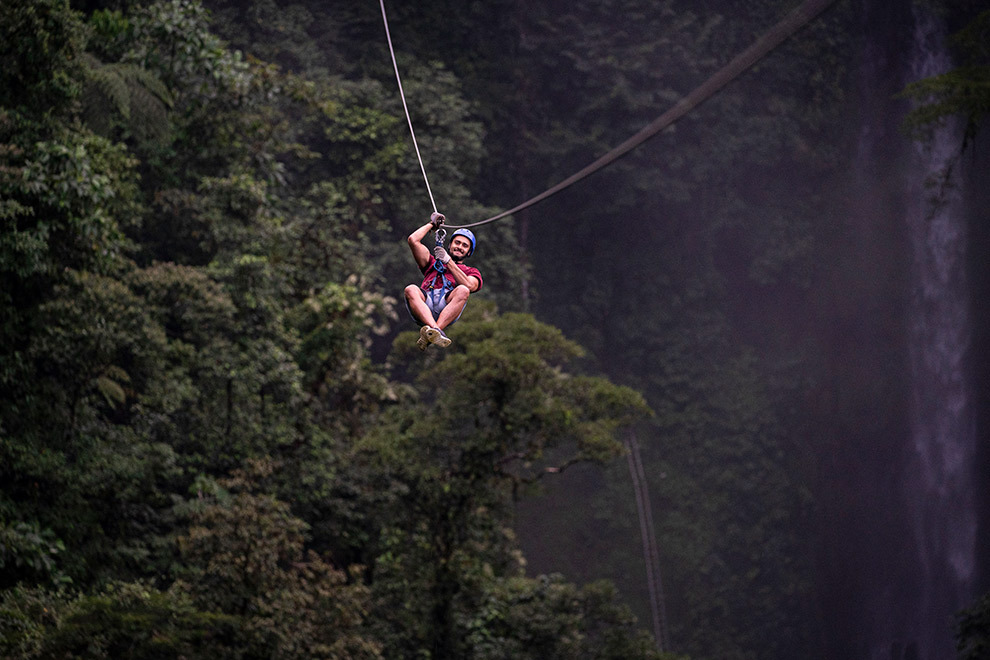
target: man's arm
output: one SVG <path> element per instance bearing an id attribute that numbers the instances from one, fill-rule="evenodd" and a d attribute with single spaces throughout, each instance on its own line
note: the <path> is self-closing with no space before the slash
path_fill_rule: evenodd
<path id="1" fill-rule="evenodd" d="M 446 249 L 441 246 L 437 246 L 434 250 L 434 255 L 440 262 L 444 264 L 457 284 L 467 286 L 472 294 L 480 288 L 481 284 L 479 278 L 473 275 L 468 275 L 456 264 L 451 265 L 452 260 Z"/>
<path id="2" fill-rule="evenodd" d="M 480 283 L 477 277 L 465 274 L 457 264 L 450 264 L 447 269 L 458 284 L 467 286 L 472 293 L 476 292 L 480 288 Z"/>
<path id="3" fill-rule="evenodd" d="M 421 271 L 425 269 L 429 263 L 431 254 L 428 248 L 421 242 L 434 227 L 433 222 L 429 222 L 419 228 L 407 237 L 407 241 L 417 264 Z"/>

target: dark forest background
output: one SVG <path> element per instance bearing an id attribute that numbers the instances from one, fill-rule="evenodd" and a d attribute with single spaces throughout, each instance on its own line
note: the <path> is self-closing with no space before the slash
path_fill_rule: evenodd
<path id="1" fill-rule="evenodd" d="M 536 207 L 478 230 L 477 265 L 486 284 L 451 331 L 452 347 L 419 353 L 400 291 L 419 276 L 403 239 L 433 212 L 410 140 L 376 2 L 7 0 L 0 9 L 0 656 L 12 658 L 710 658 L 851 658 L 844 601 L 862 576 L 843 553 L 856 526 L 835 512 L 856 511 L 867 476 L 845 450 L 851 439 L 883 454 L 905 418 L 904 228 L 887 216 L 865 228 L 851 219 L 863 208 L 849 164 L 864 110 L 857 82 L 870 26 L 889 22 L 867 3 L 839 2 L 739 80 L 623 160 Z M 546 189 L 627 138 L 704 80 L 793 8 L 784 1 L 577 0 L 535 3 L 395 2 L 387 6 L 403 84 L 437 205 L 452 224 L 477 221 Z M 636 504 L 624 456 L 633 436 L 642 453 L 660 548 L 665 618 L 662 639 L 654 639 Z M 956 620 L 961 659 L 986 658 L 990 605 L 985 597 Z M 985 119 L 987 91 L 952 96 L 950 87 L 940 111 L 917 118 L 916 140 L 939 112 Z M 989 30 L 978 1 L 927 3 L 955 30 Z M 957 41 L 958 58 L 986 81 L 986 40 Z M 962 175 L 986 187 L 986 157 L 970 139 Z M 986 205 L 974 205 L 974 237 L 986 236 Z M 881 93 L 896 109 L 908 106 L 894 85 Z"/>

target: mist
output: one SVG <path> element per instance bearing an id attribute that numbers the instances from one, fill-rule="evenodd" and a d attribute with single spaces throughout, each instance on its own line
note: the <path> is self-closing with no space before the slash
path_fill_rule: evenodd
<path id="1" fill-rule="evenodd" d="M 756 369 L 769 379 L 802 379 L 804 385 L 769 395 L 779 434 L 764 446 L 784 457 L 777 463 L 811 476 L 809 501 L 791 513 L 791 523 L 806 530 L 810 599 L 800 605 L 817 625 L 825 657 L 879 660 L 948 660 L 954 657 L 953 616 L 987 587 L 986 326 L 980 303 L 986 292 L 986 137 L 960 158 L 961 125 L 949 123 L 925 145 L 913 143 L 900 128 L 911 102 L 896 96 L 907 83 L 951 68 L 945 19 L 930 8 L 867 2 L 845 9 L 848 63 L 840 131 L 816 148 L 834 149 L 831 165 L 809 183 L 793 168 L 753 170 L 748 175 L 722 170 L 675 212 L 665 199 L 655 215 L 646 203 L 636 215 L 601 218 L 602 235 L 584 235 L 586 281 L 614 280 L 608 298 L 583 298 L 579 287 L 539 286 L 554 279 L 554 265 L 560 233 L 535 210 L 530 220 L 531 243 L 542 246 L 536 257 L 536 288 L 544 293 L 534 311 L 582 337 L 608 374 L 654 390 L 654 400 L 679 397 L 650 376 L 651 348 L 637 339 L 607 337 L 608 329 L 645 318 L 635 312 L 653 305 L 649 281 L 679 257 L 671 255 L 671 242 L 712 264 L 719 280 L 710 298 L 725 324 L 725 355 L 754 350 Z M 531 571 L 614 579 L 633 603 L 643 624 L 652 620 L 644 566 L 634 571 L 632 557 L 641 552 L 639 527 L 615 518 L 632 514 L 619 503 L 633 500 L 629 472 L 617 464 L 603 478 L 585 470 L 547 486 L 548 496 L 519 504 L 519 528 Z M 728 181 L 751 207 L 734 211 L 766 223 L 783 209 L 802 205 L 801 194 L 816 197 L 814 270 L 804 282 L 755 281 L 745 221 L 729 221 L 714 231 L 700 215 Z M 691 636 L 677 621 L 689 580 L 677 574 L 687 566 L 709 572 L 718 555 L 693 563 L 683 560 L 683 516 L 700 508 L 679 499 L 678 472 L 697 471 L 699 481 L 709 478 L 693 456 L 678 464 L 662 422 L 643 443 L 669 618 L 674 631 L 667 647 L 676 650 Z M 652 167 L 661 180 L 673 154 L 683 149 L 696 158 L 721 145 L 700 143 L 693 125 L 645 146 L 633 167 Z M 951 162 L 954 176 L 944 199 L 935 200 L 939 172 Z M 597 328 L 574 328 L 575 308 L 584 305 Z M 549 216 L 580 215 L 581 201 L 564 200 L 565 211 L 542 209 Z M 729 94 L 753 94 L 755 74 L 735 82 Z M 705 428 L 687 442 L 703 453 L 709 446 Z M 746 496 L 701 487 L 695 493 L 710 498 Z M 702 335 L 689 350 L 700 356 L 713 348 Z M 737 524 L 754 520 L 739 498 Z M 615 188 L 599 180 L 594 194 L 608 196 Z M 703 120 L 714 124 L 727 119 L 714 112 Z M 800 501 L 801 486 L 788 484 L 789 493 Z M 698 284 L 692 273 L 684 286 Z"/>
<path id="2" fill-rule="evenodd" d="M 0 388 L 0 626 L 3 657 L 189 657 L 675 660 L 958 660 L 955 644 L 986 640 L 990 582 L 990 173 L 985 105 L 939 122 L 910 122 L 932 104 L 904 93 L 946 72 L 987 71 L 985 1 L 591 0 L 470 2 L 333 0 L 23 0 L 0 4 L 7 64 L 0 71 Z M 415 288 L 443 256 L 441 233 L 474 226 L 467 271 L 452 270 L 454 294 L 434 329 Z M 772 40 L 757 59 L 701 100 L 694 93 Z M 592 162 L 606 165 L 557 191 Z M 782 24 L 797 28 L 779 43 L 770 39 Z M 953 38 L 971 26 L 976 44 Z"/>

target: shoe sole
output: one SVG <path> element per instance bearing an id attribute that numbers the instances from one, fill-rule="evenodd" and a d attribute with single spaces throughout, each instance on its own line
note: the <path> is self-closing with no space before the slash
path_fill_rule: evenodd
<path id="1" fill-rule="evenodd" d="M 425 351 L 431 342 L 426 332 L 430 329 L 428 326 L 423 326 L 420 331 L 420 337 L 416 340 L 416 345 L 421 351 Z"/>
<path id="2" fill-rule="evenodd" d="M 447 337 L 439 329 L 426 327 L 421 331 L 421 335 L 425 333 L 428 341 L 439 347 L 443 348 L 448 346 L 451 344 L 451 340 Z"/>

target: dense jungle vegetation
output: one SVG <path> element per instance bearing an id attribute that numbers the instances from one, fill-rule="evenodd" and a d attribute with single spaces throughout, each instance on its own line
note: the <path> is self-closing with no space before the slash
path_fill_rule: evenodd
<path id="1" fill-rule="evenodd" d="M 830 391 L 829 348 L 803 332 L 809 324 L 851 324 L 861 309 L 889 299 L 882 288 L 840 299 L 819 293 L 848 284 L 821 263 L 842 241 L 842 203 L 828 192 L 844 182 L 836 153 L 844 145 L 853 12 L 842 2 L 752 72 L 636 154 L 540 207 L 480 230 L 476 264 L 486 276 L 444 351 L 418 352 L 400 291 L 418 275 L 403 239 L 433 211 L 410 142 L 376 3 L 254 0 L 8 0 L 0 9 L 0 658 L 165 658 L 716 659 L 823 658 L 814 514 L 823 456 L 837 428 L 823 420 L 859 398 Z M 388 7 L 405 88 L 436 200 L 453 224 L 477 220 L 544 190 L 635 132 L 779 19 L 792 3 L 754 0 L 743 9 L 674 0 L 580 0 L 547 3 L 396 2 Z M 660 650 L 647 625 L 637 513 L 620 458 L 629 428 L 637 428 L 659 515 L 669 633 Z M 584 501 L 561 502 L 551 485 L 565 479 Z M 962 629 L 973 640 L 986 633 L 975 608 Z M 547 552 L 573 570 L 540 574 Z M 754 297 L 773 297 L 776 313 L 746 305 Z"/>

